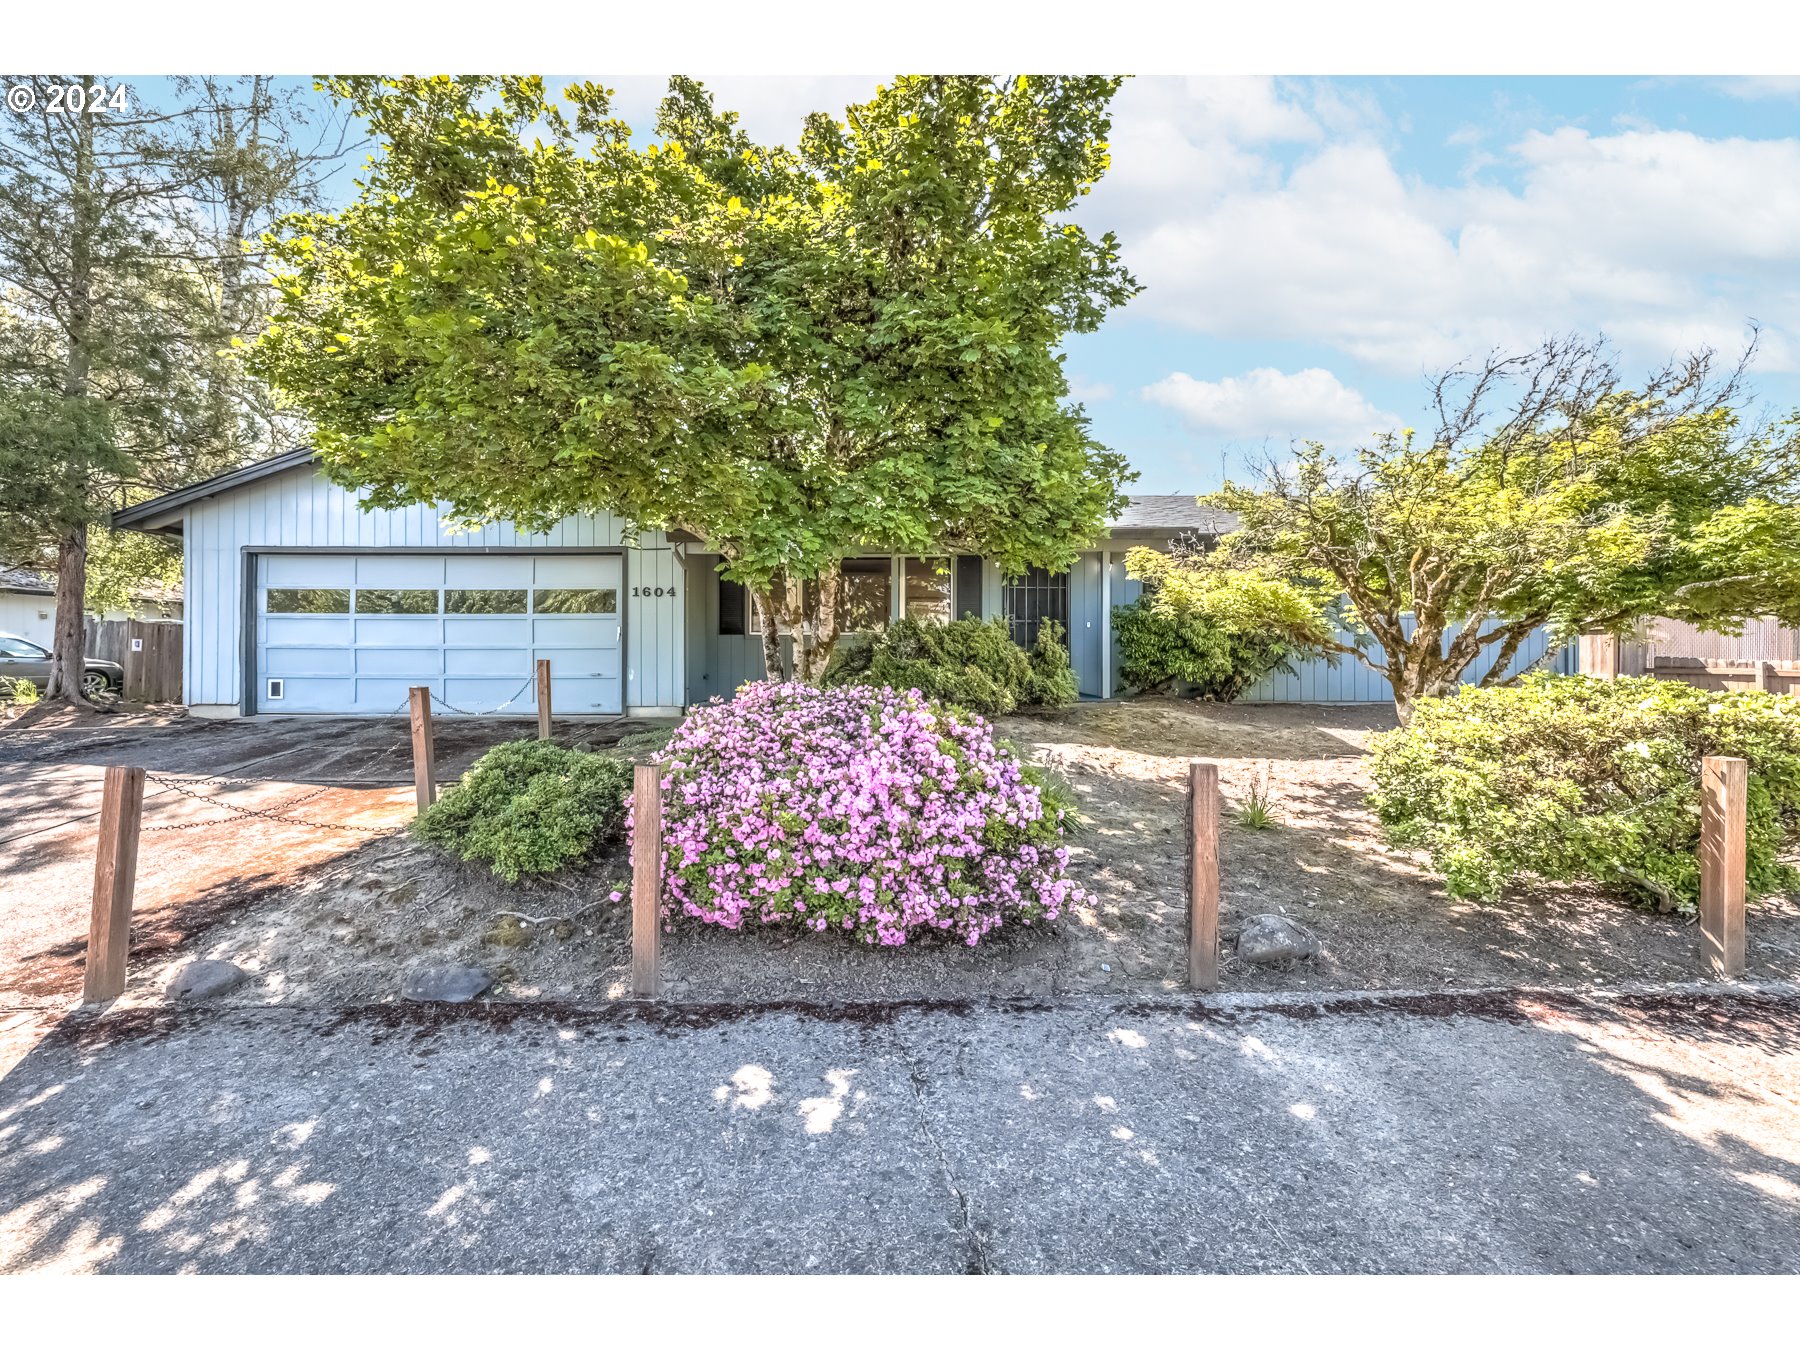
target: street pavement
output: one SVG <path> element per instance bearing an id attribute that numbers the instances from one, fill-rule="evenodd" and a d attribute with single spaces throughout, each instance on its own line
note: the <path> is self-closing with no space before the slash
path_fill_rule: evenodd
<path id="1" fill-rule="evenodd" d="M 1800 990 L 1643 991 L 1616 995 L 1485 993 L 996 1005 L 420 1007 L 119 1010 L 102 1016 L 23 1008 L 0 1017 L 0 1269 L 141 1272 L 719 1272 L 1800 1271 Z"/>

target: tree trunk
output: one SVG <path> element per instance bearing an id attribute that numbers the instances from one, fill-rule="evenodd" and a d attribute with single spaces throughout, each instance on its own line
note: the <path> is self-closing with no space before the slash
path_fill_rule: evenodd
<path id="1" fill-rule="evenodd" d="M 841 568 L 835 561 L 817 578 L 812 612 L 808 615 L 811 639 L 798 648 L 798 678 L 809 684 L 817 684 L 822 678 L 838 639 L 841 581 Z"/>
<path id="2" fill-rule="evenodd" d="M 84 603 L 87 563 L 87 526 L 77 525 L 68 530 L 58 542 L 56 589 L 57 602 L 52 643 L 52 661 L 45 693 L 46 700 L 63 699 L 79 705 L 91 706 L 81 688 L 85 665 L 85 622 Z"/>
<path id="3" fill-rule="evenodd" d="M 782 638 L 791 640 L 791 679 L 816 685 L 823 676 L 839 637 L 841 566 L 834 562 L 823 571 L 812 585 L 812 596 L 807 597 L 807 584 L 779 573 L 765 591 L 751 590 L 751 598 L 761 621 L 765 666 L 770 678 L 784 678 L 786 664 L 782 659 Z"/>
<path id="4" fill-rule="evenodd" d="M 780 606 L 776 604 L 770 592 L 750 587 L 750 598 L 760 622 L 761 636 L 765 666 L 765 678 L 778 681 L 787 678 L 781 643 L 782 629 L 780 618 Z"/>
<path id="5" fill-rule="evenodd" d="M 70 255 L 67 329 L 69 345 L 64 371 L 63 397 L 73 404 L 89 399 L 92 368 L 93 280 L 93 248 L 97 229 L 97 192 L 92 115 L 86 111 L 76 115 L 75 163 L 72 173 Z M 80 706 L 92 707 L 80 688 L 85 668 L 85 593 L 87 569 L 87 524 L 80 521 L 69 524 L 57 541 L 56 617 L 53 635 L 51 668 L 46 687 L 46 701 L 62 699 Z M 92 434 L 87 418 L 77 419 L 85 434 Z"/>

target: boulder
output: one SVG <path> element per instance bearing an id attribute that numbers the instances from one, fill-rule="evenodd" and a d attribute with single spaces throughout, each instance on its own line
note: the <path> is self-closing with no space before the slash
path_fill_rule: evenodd
<path id="1" fill-rule="evenodd" d="M 249 972 L 228 960 L 200 960 L 185 965 L 168 985 L 169 996 L 177 1000 L 192 1000 L 209 998 L 233 990 L 250 978 Z"/>
<path id="2" fill-rule="evenodd" d="M 400 995 L 408 1001 L 460 1003 L 472 1000 L 488 989 L 494 980 L 488 971 L 474 966 L 422 967 L 406 973 Z"/>
<path id="3" fill-rule="evenodd" d="M 1322 950 L 1319 940 L 1306 929 L 1279 914 L 1259 914 L 1247 919 L 1236 938 L 1236 953 L 1240 959 L 1253 964 L 1271 964 L 1295 959 L 1316 958 Z"/>

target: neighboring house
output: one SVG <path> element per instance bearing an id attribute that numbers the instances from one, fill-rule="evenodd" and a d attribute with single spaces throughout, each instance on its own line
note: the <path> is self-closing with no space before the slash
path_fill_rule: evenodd
<path id="1" fill-rule="evenodd" d="M 32 569 L 0 566 L 0 632 L 14 634 L 46 647 L 52 644 L 55 616 L 55 586 L 53 576 Z M 145 621 L 182 620 L 182 592 L 177 589 L 169 593 L 149 592 L 135 598 L 132 610 L 110 610 L 100 617 L 109 620 L 137 619 Z"/>
<path id="2" fill-rule="evenodd" d="M 220 717 L 283 713 L 386 715 L 403 710 L 409 686 L 427 685 L 446 708 L 471 712 L 532 710 L 534 659 L 552 660 L 552 703 L 559 714 L 669 715 L 763 675 L 760 639 L 741 587 L 722 581 L 703 541 L 648 529 L 633 536 L 625 521 L 608 514 L 573 516 L 541 535 L 503 524 L 456 533 L 439 506 L 363 511 L 356 495 L 330 482 L 303 448 L 120 511 L 113 524 L 182 538 L 187 613 L 183 686 L 194 714 Z M 878 556 L 847 561 L 848 603 L 872 625 L 900 614 L 1005 616 L 1020 642 L 1030 642 L 1043 619 L 1063 621 L 1083 694 L 1108 697 L 1115 689 L 1110 608 L 1138 593 L 1124 575 L 1124 550 L 1136 544 L 1166 544 L 1180 534 L 1224 532 L 1235 522 L 1184 495 L 1137 497 L 1098 548 L 1084 553 L 1073 571 L 1005 580 L 989 560 L 958 556 L 942 575 L 922 560 Z"/>

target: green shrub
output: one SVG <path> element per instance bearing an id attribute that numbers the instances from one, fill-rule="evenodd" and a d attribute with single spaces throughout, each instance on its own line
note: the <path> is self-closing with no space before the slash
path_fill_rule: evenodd
<path id="1" fill-rule="evenodd" d="M 1127 553 L 1127 574 L 1145 585 L 1138 600 L 1114 609 L 1114 632 L 1121 655 L 1120 676 L 1125 685 L 1150 692 L 1178 683 L 1190 686 L 1196 696 L 1220 702 L 1233 702 L 1252 686 L 1276 670 L 1290 670 L 1289 657 L 1328 653 L 1333 631 L 1323 593 L 1281 578 L 1224 567 L 1214 555 L 1181 550 L 1168 554 L 1140 546 Z"/>
<path id="2" fill-rule="evenodd" d="M 626 761 L 531 739 L 500 744 L 483 755 L 463 778 L 413 822 L 414 835 L 464 859 L 487 861 L 495 873 L 514 883 L 527 874 L 551 873 L 585 858 L 598 842 L 622 835 L 625 795 L 630 791 L 632 768 Z"/>
<path id="3" fill-rule="evenodd" d="M 1646 678 L 1612 681 L 1539 675 L 1510 688 L 1461 687 L 1454 696 L 1420 701 L 1408 726 L 1376 738 L 1370 763 L 1376 787 L 1369 797 L 1393 845 L 1426 850 L 1453 894 L 1492 899 L 1516 876 L 1531 874 L 1549 880 L 1588 880 L 1664 908 L 1691 908 L 1698 895 L 1700 760 L 1705 755 L 1733 755 L 1748 760 L 1748 890 L 1754 896 L 1793 886 L 1800 875 L 1779 860 L 1800 836 L 1800 700 L 1761 693 L 1715 693 L 1677 682 Z"/>
<path id="4" fill-rule="evenodd" d="M 1266 676 L 1278 670 L 1289 670 L 1290 645 L 1277 634 L 1266 632 L 1239 632 L 1193 612 L 1177 616 L 1156 607 L 1150 596 L 1144 596 L 1128 605 L 1115 607 L 1113 630 L 1120 650 L 1120 679 L 1129 687 L 1152 693 L 1178 683 L 1192 687 L 1194 697 L 1221 702 L 1232 702 Z"/>
<path id="5" fill-rule="evenodd" d="M 917 690 L 931 699 L 985 715 L 1002 715 L 1022 708 L 1062 706 L 1074 702 L 1079 690 L 1058 623 L 1042 623 L 1035 645 L 1028 652 L 1013 642 L 1005 619 L 962 619 L 947 624 L 925 623 L 906 617 L 875 637 L 846 640 L 836 650 L 821 682 L 827 687 L 855 684 Z"/>

